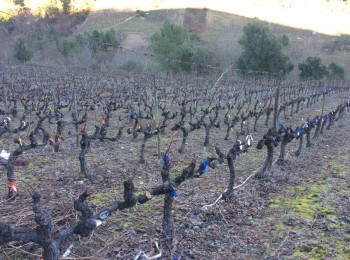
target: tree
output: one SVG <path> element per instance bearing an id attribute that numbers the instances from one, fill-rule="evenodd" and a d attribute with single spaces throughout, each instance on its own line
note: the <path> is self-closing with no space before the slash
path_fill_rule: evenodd
<path id="1" fill-rule="evenodd" d="M 74 41 L 64 40 L 62 42 L 61 51 L 64 56 L 64 57 L 68 57 L 69 53 L 73 48 L 74 50 L 75 44 L 75 42 Z"/>
<path id="2" fill-rule="evenodd" d="M 190 48 L 187 43 L 187 34 L 183 28 L 179 26 L 166 22 L 162 27 L 160 33 L 156 33 L 151 36 L 151 48 L 153 52 L 157 57 L 160 63 L 164 69 L 178 72 L 183 71 L 188 71 L 191 69 L 190 66 L 191 59 L 193 54 Z"/>
<path id="3" fill-rule="evenodd" d="M 238 42 L 243 46 L 243 51 L 237 61 L 237 65 L 240 70 L 242 70 L 242 74 L 248 74 L 249 70 L 262 76 L 263 72 L 268 72 L 272 76 L 280 77 L 285 75 L 292 71 L 294 67 L 289 58 L 289 57 L 283 54 L 281 41 L 265 26 L 259 23 L 255 22 L 246 25 L 243 29 L 243 35 Z M 286 40 L 287 35 L 284 40 L 286 43 Z"/>
<path id="4" fill-rule="evenodd" d="M 100 51 L 107 52 L 119 46 L 119 42 L 116 38 L 114 28 L 107 30 L 95 30 L 91 33 L 85 31 L 83 35 L 79 34 L 76 38 L 77 41 L 82 45 L 87 45 L 92 52 L 94 54 L 95 54 Z"/>
<path id="5" fill-rule="evenodd" d="M 343 67 L 334 62 L 331 62 L 328 66 L 329 75 L 328 76 L 333 79 L 344 79 L 345 73 L 345 71 Z"/>
<path id="6" fill-rule="evenodd" d="M 308 80 L 312 79 L 315 80 L 319 80 L 327 76 L 328 72 L 327 66 L 322 62 L 321 58 L 317 57 L 313 57 L 309 56 L 306 60 L 298 65 L 298 67 L 300 71 L 299 77 L 303 80 Z"/>
<path id="7" fill-rule="evenodd" d="M 284 46 L 288 46 L 289 44 L 289 39 L 284 33 L 283 35 L 280 39 L 282 45 Z"/>
<path id="8" fill-rule="evenodd" d="M 29 47 L 23 38 L 19 38 L 16 42 L 14 47 L 14 51 L 16 59 L 21 62 L 24 63 L 32 59 L 32 53 Z"/>
<path id="9" fill-rule="evenodd" d="M 64 14 L 68 14 L 70 13 L 71 5 L 71 0 L 61 0 L 63 11 Z"/>
<path id="10" fill-rule="evenodd" d="M 125 62 L 118 68 L 120 68 L 129 72 L 134 71 L 137 69 L 137 62 L 133 60 L 129 60 Z"/>
<path id="11" fill-rule="evenodd" d="M 194 67 L 198 74 L 206 74 L 211 72 L 212 71 L 212 67 L 216 67 L 219 66 L 219 62 L 217 58 L 214 53 L 210 50 L 204 47 L 197 47 L 194 51 L 192 59 L 193 64 L 194 62 Z"/>

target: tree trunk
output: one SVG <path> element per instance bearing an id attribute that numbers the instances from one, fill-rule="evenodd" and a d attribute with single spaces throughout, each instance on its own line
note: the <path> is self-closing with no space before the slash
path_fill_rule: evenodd
<path id="1" fill-rule="evenodd" d="M 226 134 L 224 140 L 229 140 L 230 131 L 231 129 L 230 125 L 227 126 Z"/>
<path id="2" fill-rule="evenodd" d="M 222 195 L 222 197 L 225 201 L 233 195 L 233 191 L 235 180 L 235 165 L 236 151 L 234 150 L 232 151 L 230 151 L 227 157 L 227 161 L 230 173 L 229 183 L 226 193 L 225 191 Z"/>
<path id="3" fill-rule="evenodd" d="M 306 147 L 312 147 L 313 145 L 311 142 L 311 128 L 308 128 L 306 132 L 306 136 L 307 142 Z"/>
<path id="4" fill-rule="evenodd" d="M 166 195 L 165 193 L 164 204 L 164 208 L 163 225 L 163 229 L 164 237 L 166 241 L 170 242 L 173 240 L 174 232 L 174 222 L 172 214 L 172 206 L 174 198 L 172 193 L 167 193 Z"/>
<path id="5" fill-rule="evenodd" d="M 253 131 L 256 132 L 257 131 L 256 124 L 257 126 L 257 122 L 259 118 L 257 117 L 255 117 L 254 126 L 253 127 Z"/>
<path id="6" fill-rule="evenodd" d="M 205 136 L 204 147 L 208 147 L 209 143 L 210 133 L 210 128 L 212 128 L 208 125 L 209 126 L 205 126 Z"/>
<path id="7" fill-rule="evenodd" d="M 281 146 L 279 158 L 277 162 L 279 163 L 277 164 L 283 164 L 285 162 L 286 158 L 286 147 L 288 143 L 287 141 L 282 141 L 281 144 Z"/>
<path id="8" fill-rule="evenodd" d="M 299 145 L 296 151 L 295 150 L 295 155 L 298 156 L 300 155 L 302 148 L 303 139 L 303 135 L 301 135 L 299 139 Z"/>
<path id="9" fill-rule="evenodd" d="M 144 164 L 145 162 L 145 148 L 147 139 L 145 136 L 142 141 L 140 153 L 140 163 Z"/>
<path id="10" fill-rule="evenodd" d="M 188 131 L 186 129 L 182 128 L 181 128 L 183 135 L 182 139 L 182 143 L 180 147 L 178 148 L 178 152 L 181 153 L 185 152 L 184 151 L 185 146 L 187 139 L 188 135 Z"/>
<path id="11" fill-rule="evenodd" d="M 267 113 L 266 115 L 265 126 L 268 126 L 268 123 L 270 116 L 271 113 Z"/>
<path id="12" fill-rule="evenodd" d="M 322 121 L 320 117 L 319 120 L 317 122 L 314 135 L 313 134 L 313 139 L 317 139 L 318 138 L 321 125 Z"/>
<path id="13" fill-rule="evenodd" d="M 273 151 L 274 147 L 273 143 L 269 143 L 267 146 L 267 156 L 265 160 L 264 164 L 260 170 L 256 173 L 255 177 L 260 179 L 264 177 L 266 170 L 270 169 L 272 165 L 273 157 Z"/>
<path id="14" fill-rule="evenodd" d="M 79 159 L 81 171 L 84 175 L 85 178 L 92 179 L 93 174 L 89 171 L 86 160 L 87 148 L 80 150 Z"/>

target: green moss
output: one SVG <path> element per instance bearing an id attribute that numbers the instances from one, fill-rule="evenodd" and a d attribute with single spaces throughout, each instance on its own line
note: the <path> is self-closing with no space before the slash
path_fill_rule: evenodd
<path id="1" fill-rule="evenodd" d="M 19 177 L 19 180 L 30 184 L 36 182 L 40 181 L 39 180 L 36 176 L 27 175 Z"/>
<path id="2" fill-rule="evenodd" d="M 333 157 L 330 166 L 331 171 L 329 172 L 335 177 L 344 177 L 348 174 L 350 170 L 350 166 L 348 162 L 350 161 L 350 157 L 347 155 L 340 155 Z"/>
<path id="3" fill-rule="evenodd" d="M 297 191 L 302 194 L 296 196 L 295 198 L 287 198 L 277 199 L 269 206 L 275 209 L 288 208 L 290 209 L 301 217 L 308 219 L 314 219 L 317 214 L 325 215 L 329 218 L 336 219 L 334 208 L 331 204 L 326 202 L 322 199 L 322 195 L 328 191 L 331 187 L 331 184 L 317 183 L 319 184 L 314 184 L 309 187 L 294 187 L 290 190 Z"/>
<path id="4" fill-rule="evenodd" d="M 222 192 L 226 189 L 224 187 L 216 185 L 215 185 L 211 187 L 211 190 L 220 191 L 218 192 Z"/>
<path id="5" fill-rule="evenodd" d="M 35 165 L 34 164 L 30 162 L 27 167 L 28 172 L 29 171 L 32 171 L 35 167 Z"/>
<path id="6" fill-rule="evenodd" d="M 90 203 L 93 205 L 98 206 L 96 205 L 101 205 L 104 200 L 108 195 L 108 194 L 104 192 L 102 192 L 94 194 L 91 196 Z"/>
<path id="7" fill-rule="evenodd" d="M 348 249 L 348 237 L 337 237 L 335 240 L 333 229 L 341 232 L 344 228 L 342 221 L 338 221 L 337 213 L 334 205 L 336 205 L 340 195 L 348 192 L 348 182 L 340 179 L 334 182 L 335 173 L 339 176 L 344 176 L 350 172 L 349 156 L 336 156 L 331 162 L 328 169 L 321 170 L 317 176 L 311 176 L 314 182 L 311 186 L 306 184 L 290 187 L 286 189 L 283 195 L 273 201 L 269 206 L 281 215 L 281 221 L 273 224 L 273 228 L 266 238 L 273 245 L 268 251 L 273 254 L 290 229 L 294 230 L 301 236 L 289 237 L 294 242 L 298 242 L 297 246 L 294 250 L 293 254 L 285 258 L 288 259 L 350 259 L 350 249 Z M 302 234 L 310 234 L 310 223 L 313 223 L 312 234 L 306 241 Z M 317 228 L 319 223 L 325 223 L 329 229 L 323 230 Z M 331 177 L 329 172 L 333 172 Z"/>
<path id="8" fill-rule="evenodd" d="M 324 259 L 327 255 L 327 246 L 325 245 L 301 245 L 297 247 L 293 256 L 298 258 L 301 259 L 314 259 L 312 260 L 320 259 Z"/>
<path id="9" fill-rule="evenodd" d="M 348 245 L 348 242 L 342 243 L 342 241 L 338 242 L 336 248 L 338 253 L 337 255 L 337 259 L 350 259 L 350 249 Z"/>
<path id="10" fill-rule="evenodd" d="M 141 204 L 140 207 L 140 212 L 142 213 L 146 213 L 146 214 L 150 213 L 154 213 L 155 209 L 154 205 L 151 203 L 143 203 L 145 204 Z"/>
<path id="11" fill-rule="evenodd" d="M 132 227 L 134 224 L 132 221 L 124 221 L 122 222 L 121 223 L 121 227 L 126 228 L 124 229 Z"/>
<path id="12" fill-rule="evenodd" d="M 94 134 L 94 130 L 90 130 L 86 131 L 87 134 L 90 135 Z"/>

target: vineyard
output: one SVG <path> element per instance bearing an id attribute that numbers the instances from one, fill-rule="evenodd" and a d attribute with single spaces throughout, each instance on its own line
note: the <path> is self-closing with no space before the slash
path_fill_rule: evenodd
<path id="1" fill-rule="evenodd" d="M 146 259 L 349 259 L 350 219 L 349 171 L 350 167 L 348 142 L 350 117 L 349 85 L 340 81 L 285 81 L 273 79 L 240 79 L 230 75 L 230 71 L 211 79 L 168 75 L 94 73 L 77 69 L 59 69 L 21 66 L 0 69 L 0 128 L 1 150 L 0 159 L 2 184 L 1 188 L 0 229 L 1 259 Z"/>

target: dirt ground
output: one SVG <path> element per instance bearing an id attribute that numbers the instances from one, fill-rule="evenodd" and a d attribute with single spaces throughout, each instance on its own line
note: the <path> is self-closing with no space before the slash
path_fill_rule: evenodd
<path id="1" fill-rule="evenodd" d="M 175 237 L 172 245 L 161 244 L 163 196 L 155 197 L 148 203 L 114 214 L 88 238 L 71 237 L 65 246 L 63 252 L 70 244 L 74 245 L 70 259 L 134 259 L 141 251 L 159 253 L 154 248 L 157 240 L 164 259 L 350 259 L 349 243 L 350 239 L 350 145 L 350 114 L 343 113 L 342 118 L 338 121 L 308 148 L 304 146 L 299 158 L 294 155 L 298 142 L 294 141 L 287 146 L 288 162 L 282 166 L 275 164 L 264 179 L 259 180 L 252 178 L 236 191 L 234 197 L 228 202 L 221 201 L 206 210 L 203 206 L 213 203 L 228 185 L 228 168 L 225 164 L 210 170 L 200 178 L 188 180 L 179 189 L 177 198 L 174 203 Z M 20 158 L 29 162 L 27 167 L 15 167 L 20 193 L 14 202 L 5 202 L 6 189 L 3 185 L 0 212 L 0 220 L 19 226 L 35 226 L 28 184 L 41 191 L 43 207 L 52 212 L 56 229 L 60 230 L 79 218 L 73 207 L 73 200 L 87 188 L 93 193 L 89 201 L 96 211 L 116 200 L 123 200 L 122 182 L 137 172 L 135 183 L 138 195 L 161 183 L 161 162 L 156 155 L 157 137 L 152 138 L 146 145 L 146 165 L 138 164 L 140 139 L 134 139 L 125 133 L 119 142 L 94 142 L 88 156 L 88 165 L 97 178 L 93 183 L 83 179 L 79 169 L 78 152 L 73 139 L 64 141 L 62 151 L 54 154 L 50 146 L 42 150 L 31 150 Z M 233 132 L 229 141 L 224 141 L 224 129 L 213 129 L 210 147 L 203 148 L 203 130 L 190 134 L 184 155 L 176 152 L 181 142 L 181 133 L 175 139 L 171 149 L 175 164 L 170 173 L 176 177 L 194 156 L 199 164 L 204 158 L 214 155 L 214 144 L 217 143 L 226 153 L 233 142 Z M 239 156 L 236 161 L 237 176 L 236 181 L 237 186 L 263 165 L 267 149 L 257 150 L 256 143 L 267 130 L 264 116 L 258 122 L 258 133 L 253 133 L 254 143 L 247 153 Z M 41 249 L 31 243 L 23 244 L 11 243 L 0 248 L 0 259 L 40 259 Z M 321 101 L 306 109 L 302 110 L 292 118 L 281 122 L 295 126 L 300 124 L 305 116 L 315 116 L 315 111 L 321 109 Z M 326 112 L 333 108 L 342 101 L 340 95 L 327 102 Z M 171 137 L 171 132 L 167 131 L 161 138 L 162 149 L 166 149 Z M 275 160 L 279 153 L 279 145 L 275 150 Z M 2 182 L 7 179 L 2 169 Z M 5 141 L 3 146 L 11 145 Z M 111 131 L 116 131 L 116 127 L 112 127 Z"/>
<path id="2" fill-rule="evenodd" d="M 145 51 L 147 50 L 149 46 L 149 42 L 148 38 L 144 35 L 143 34 L 129 33 L 121 43 L 121 47 L 124 48 L 136 51 Z"/>

